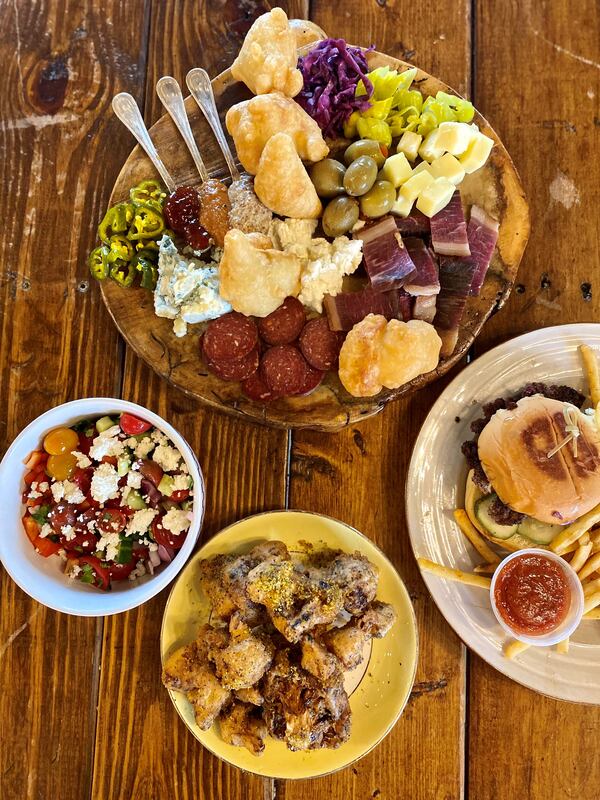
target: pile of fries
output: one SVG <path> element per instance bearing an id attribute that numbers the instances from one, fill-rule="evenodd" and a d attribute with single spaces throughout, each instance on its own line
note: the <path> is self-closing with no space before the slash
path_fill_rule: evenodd
<path id="1" fill-rule="evenodd" d="M 600 619 L 600 504 L 562 530 L 548 546 L 551 550 L 565 559 L 575 571 L 582 583 L 584 595 L 584 619 Z M 440 577 L 489 590 L 491 585 L 491 578 L 502 558 L 489 545 L 472 523 L 464 509 L 456 509 L 453 514 L 457 525 L 484 561 L 471 573 L 444 566 L 422 557 L 416 558 L 420 568 Z M 583 344 L 580 349 L 589 389 L 596 425 L 600 428 L 600 374 L 596 357 L 591 347 Z M 517 640 L 509 639 L 504 646 L 504 656 L 512 659 L 532 646 Z M 565 639 L 556 645 L 557 653 L 568 653 L 569 640 Z"/>

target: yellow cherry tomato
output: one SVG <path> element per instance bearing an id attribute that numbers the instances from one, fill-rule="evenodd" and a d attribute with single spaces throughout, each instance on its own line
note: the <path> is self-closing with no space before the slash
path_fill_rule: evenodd
<path id="1" fill-rule="evenodd" d="M 65 453 L 69 453 L 77 448 L 79 440 L 78 434 L 72 429 L 63 427 L 55 429 L 47 434 L 44 440 L 43 445 L 46 452 L 51 455 L 59 455 Z"/>
<path id="2" fill-rule="evenodd" d="M 52 478 L 61 481 L 71 478 L 77 467 L 77 460 L 75 456 L 70 453 L 64 453 L 57 455 L 51 455 L 48 459 L 46 467 L 47 474 Z"/>

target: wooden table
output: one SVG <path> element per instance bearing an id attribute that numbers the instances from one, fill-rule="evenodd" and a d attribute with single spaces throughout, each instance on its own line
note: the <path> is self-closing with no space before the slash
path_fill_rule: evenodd
<path id="1" fill-rule="evenodd" d="M 108 800 L 125 799 L 306 800 L 310 798 L 420 800 L 522 798 L 591 800 L 600 796 L 600 710 L 548 700 L 507 680 L 467 651 L 436 610 L 419 576 L 407 537 L 402 487 L 414 439 L 443 382 L 397 403 L 363 425 L 332 435 L 271 430 L 206 411 L 159 379 L 121 343 L 84 263 L 116 175 L 134 142 L 109 110 L 112 96 L 123 89 L 137 96 L 149 124 L 162 113 L 153 86 L 163 73 L 182 79 L 190 67 L 200 65 L 215 74 L 230 64 L 250 23 L 269 3 L 185 0 L 36 0 L 1 0 L 0 180 L 0 434 L 3 451 L 22 427 L 47 408 L 69 399 L 94 395 L 121 396 L 147 406 L 168 418 L 186 437 L 200 457 L 208 488 L 204 539 L 234 520 L 260 510 L 287 507 L 325 512 L 358 527 L 385 549 L 407 583 L 416 608 L 421 642 L 419 671 L 410 701 L 396 728 L 375 751 L 349 769 L 318 781 L 287 783 L 246 776 L 206 753 L 179 720 L 160 682 L 159 629 L 168 589 L 137 611 L 104 619 L 84 619 L 53 613 L 33 602 L 1 572 L 0 665 L 0 797 L 4 800 Z M 284 3 L 290 16 L 309 16 L 331 34 L 411 60 L 472 98 L 503 138 L 521 174 L 532 208 L 532 234 L 515 290 L 506 308 L 489 322 L 476 344 L 474 355 L 517 334 L 551 324 L 597 320 L 600 310 L 598 212 L 600 201 L 600 7 L 597 0 L 420 0 L 349 0 L 335 2 Z"/>

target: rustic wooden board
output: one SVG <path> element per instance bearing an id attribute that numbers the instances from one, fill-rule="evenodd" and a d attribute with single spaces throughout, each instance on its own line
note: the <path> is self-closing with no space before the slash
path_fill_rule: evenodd
<path id="1" fill-rule="evenodd" d="M 498 40 L 497 18 L 487 3 L 479 1 L 476 8 L 478 52 L 474 100 L 497 128 L 519 167 L 532 210 L 532 236 L 512 294 L 504 311 L 490 321 L 475 345 L 475 354 L 526 331 L 561 323 L 598 321 L 600 313 L 599 257 L 598 220 L 600 170 L 595 155 L 600 151 L 600 16 L 597 2 L 585 0 L 576 4 L 521 2 L 504 4 L 502 25 L 512 33 Z M 556 800 L 571 797 L 586 800 L 599 797 L 600 763 L 595 743 L 600 735 L 600 708 L 573 705 L 540 696 L 504 678 L 476 656 L 471 657 L 469 704 L 469 795 L 479 800 L 523 796 Z M 558 90 L 554 78 L 559 74 L 564 82 Z M 527 115 L 514 113 L 515 106 L 527 110 Z M 523 80 L 523 75 L 538 75 L 535 81 Z"/>
<path id="2" fill-rule="evenodd" d="M 120 90 L 136 92 L 137 76 L 144 68 L 143 6 L 110 1 L 85 5 L 73 0 L 42 0 L 36 3 L 0 3 L 2 26 L 0 33 L 0 174 L 2 189 L 0 195 L 0 450 L 2 454 L 19 430 L 47 408 L 78 396 L 119 394 L 122 349 L 116 332 L 109 322 L 96 288 L 90 288 L 85 259 L 95 237 L 88 220 L 96 219 L 106 204 L 118 163 L 131 146 L 124 130 L 108 134 L 110 98 Z M 103 621 L 70 617 L 49 610 L 28 599 L 0 567 L 0 714 L 3 730 L 0 740 L 0 796 L 6 800 L 32 798 L 76 800 L 89 796 L 95 723 L 99 646 Z"/>
<path id="3" fill-rule="evenodd" d="M 275 426 L 336 430 L 377 413 L 391 400 L 415 390 L 444 374 L 462 358 L 490 314 L 504 303 L 510 291 L 529 233 L 528 209 L 516 171 L 503 145 L 483 117 L 476 115 L 475 120 L 481 129 L 497 141 L 487 165 L 475 174 L 467 177 L 460 188 L 468 205 L 475 201 L 501 222 L 497 250 L 480 296 L 469 300 L 454 353 L 433 371 L 395 390 L 386 390 L 373 398 L 354 398 L 345 391 L 335 372 L 330 372 L 321 386 L 307 397 L 281 399 L 266 406 L 249 401 L 242 393 L 239 384 L 222 381 L 207 371 L 199 356 L 198 340 L 203 326 L 190 326 L 187 337 L 177 340 L 172 331 L 172 321 L 154 316 L 153 295 L 140 288 L 124 290 L 110 280 L 101 284 L 104 300 L 120 332 L 138 355 L 177 388 L 216 408 Z M 155 144 L 174 180 L 179 185 L 199 183 L 192 160 L 169 116 L 165 114 L 150 130 Z M 186 100 L 190 123 L 210 174 L 224 176 L 223 160 L 207 124 L 192 98 Z M 151 163 L 140 147 L 136 147 L 122 169 L 113 192 L 112 203 L 128 198 L 129 188 L 155 172 Z M 222 116 L 232 104 L 249 96 L 248 90 L 225 70 L 213 80 L 215 97 Z M 445 83 L 420 70 L 416 80 L 424 94 L 434 94 L 439 90 L 452 91 Z M 368 54 L 370 67 L 388 65 L 392 68 L 406 68 L 410 64 L 379 52 L 373 52 Z"/>

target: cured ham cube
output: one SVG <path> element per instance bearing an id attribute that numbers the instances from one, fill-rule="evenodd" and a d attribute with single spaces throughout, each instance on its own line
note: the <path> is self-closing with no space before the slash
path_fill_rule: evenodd
<path id="1" fill-rule="evenodd" d="M 386 291 L 403 286 L 415 270 L 415 266 L 408 253 L 393 217 L 387 216 L 380 221 L 362 229 L 354 234 L 354 238 L 360 238 L 363 242 L 363 257 L 365 266 L 372 288 L 378 291 Z"/>
<path id="2" fill-rule="evenodd" d="M 460 192 L 456 190 L 448 204 L 438 213 L 433 216 L 430 221 L 433 250 L 438 254 L 452 256 L 471 256 L 466 223 L 462 206 Z"/>
<path id="3" fill-rule="evenodd" d="M 471 257 L 476 266 L 470 289 L 471 296 L 478 296 L 486 276 L 498 238 L 499 223 L 479 207 L 474 205 L 471 209 L 471 214 L 467 229 L 467 233 L 471 252 Z"/>

